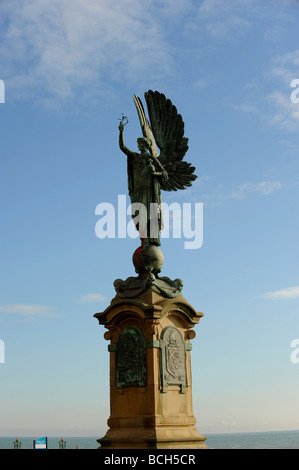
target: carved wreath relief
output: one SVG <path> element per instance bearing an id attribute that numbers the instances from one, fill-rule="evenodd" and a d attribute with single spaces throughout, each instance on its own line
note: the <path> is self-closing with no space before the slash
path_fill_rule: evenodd
<path id="1" fill-rule="evenodd" d="M 146 353 L 144 336 L 139 328 L 132 326 L 124 329 L 121 333 L 118 340 L 116 350 L 116 388 L 137 387 L 142 387 L 146 386 L 146 375 L 147 371 L 146 364 Z"/>
<path id="2" fill-rule="evenodd" d="M 185 344 L 181 335 L 178 329 L 174 327 L 168 327 L 163 330 L 160 343 L 161 351 L 161 368 L 162 390 L 166 391 L 168 385 L 180 385 L 183 393 L 186 387 L 186 367 Z"/>

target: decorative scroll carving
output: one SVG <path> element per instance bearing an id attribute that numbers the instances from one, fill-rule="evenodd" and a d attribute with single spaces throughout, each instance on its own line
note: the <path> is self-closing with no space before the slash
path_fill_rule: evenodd
<path id="1" fill-rule="evenodd" d="M 118 279 L 114 281 L 114 285 L 116 292 L 120 297 L 127 298 L 135 298 L 139 296 L 143 293 L 150 288 L 155 292 L 160 294 L 166 298 L 175 298 L 181 295 L 182 290 L 183 286 L 183 281 L 180 279 L 171 280 L 171 279 L 165 276 L 161 277 L 152 274 L 144 278 L 140 277 L 130 277 L 125 280 Z"/>
<path id="2" fill-rule="evenodd" d="M 187 340 L 189 339 L 191 340 L 195 338 L 196 334 L 197 333 L 193 330 L 188 330 L 185 335 L 185 336 Z"/>

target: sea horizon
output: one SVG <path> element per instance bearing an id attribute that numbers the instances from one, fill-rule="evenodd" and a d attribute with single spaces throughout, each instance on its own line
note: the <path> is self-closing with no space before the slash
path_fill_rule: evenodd
<path id="1" fill-rule="evenodd" d="M 205 442 L 210 449 L 299 449 L 299 429 L 295 430 L 256 431 L 229 432 L 215 433 L 202 433 L 208 438 Z M 66 443 L 66 449 L 95 449 L 99 447 L 97 440 L 103 436 L 61 436 L 48 435 L 48 449 L 59 449 L 59 442 L 62 437 Z M 0 449 L 10 449 L 14 448 L 14 443 L 17 437 L 21 442 L 21 449 L 33 449 L 33 440 L 43 436 L 0 436 Z"/>

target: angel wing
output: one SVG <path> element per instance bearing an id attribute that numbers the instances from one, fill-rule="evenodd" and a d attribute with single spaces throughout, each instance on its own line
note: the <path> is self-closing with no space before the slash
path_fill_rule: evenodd
<path id="1" fill-rule="evenodd" d="M 150 121 L 150 125 L 145 115 L 143 106 L 140 99 L 136 97 L 135 105 L 138 102 L 141 115 L 137 109 L 142 129 L 144 133 L 143 135 L 150 138 L 153 142 L 155 141 L 160 151 L 159 160 L 168 174 L 168 180 L 161 181 L 161 189 L 167 191 L 175 191 L 179 189 L 185 189 L 191 186 L 193 181 L 198 177 L 194 174 L 195 168 L 191 164 L 183 160 L 188 148 L 188 140 L 184 135 L 184 123 L 181 115 L 178 113 L 176 108 L 165 95 L 156 91 L 149 90 L 145 93 L 145 97 Z M 156 146 L 154 144 L 153 155 L 159 157 Z"/>
<path id="2" fill-rule="evenodd" d="M 135 95 L 133 97 L 134 101 L 137 111 L 142 131 L 143 135 L 143 137 L 149 138 L 151 140 L 152 144 L 151 149 L 151 153 L 154 157 L 158 157 L 158 153 L 153 134 L 148 120 L 145 113 L 143 105 L 140 99 L 140 98 Z"/>

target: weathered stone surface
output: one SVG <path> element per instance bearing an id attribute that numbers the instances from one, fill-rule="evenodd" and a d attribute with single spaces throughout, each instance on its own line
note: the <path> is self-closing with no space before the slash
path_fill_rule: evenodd
<path id="1" fill-rule="evenodd" d="M 166 298 L 150 287 L 137 298 L 127 298 L 117 295 L 105 311 L 94 315 L 108 330 L 103 337 L 111 342 L 109 346 L 110 356 L 110 416 L 108 420 L 109 429 L 104 437 L 98 440 L 101 449 L 114 448 L 158 448 L 162 449 L 179 448 L 185 449 L 206 448 L 204 436 L 200 435 L 195 426 L 196 420 L 193 413 L 191 363 L 191 340 L 195 337 L 194 327 L 204 314 L 195 311 L 182 295 L 175 298 Z M 141 357 L 144 346 L 145 359 L 130 360 L 135 350 Z M 141 380 L 145 369 L 146 371 L 146 380 Z M 132 344 L 127 346 L 131 336 Z M 123 357 L 118 356 L 122 350 Z M 131 381 L 130 374 L 135 377 Z"/>
<path id="2" fill-rule="evenodd" d="M 185 392 L 187 387 L 186 366 L 186 356 L 185 352 L 186 346 L 179 329 L 173 326 L 167 326 L 162 332 L 160 342 L 160 347 L 161 351 L 160 358 L 160 367 L 162 390 L 165 393 L 170 385 L 177 385 L 181 387 L 181 392 Z"/>
<path id="3" fill-rule="evenodd" d="M 183 285 L 183 281 L 179 279 L 172 280 L 166 276 L 160 277 L 156 275 L 150 274 L 149 275 L 134 277 L 130 277 L 125 280 L 118 279 L 114 281 L 114 286 L 117 293 L 119 297 L 126 298 L 135 298 L 139 297 L 144 293 L 150 288 L 154 292 L 160 294 L 166 298 L 174 298 L 180 296 L 182 289 Z"/>

